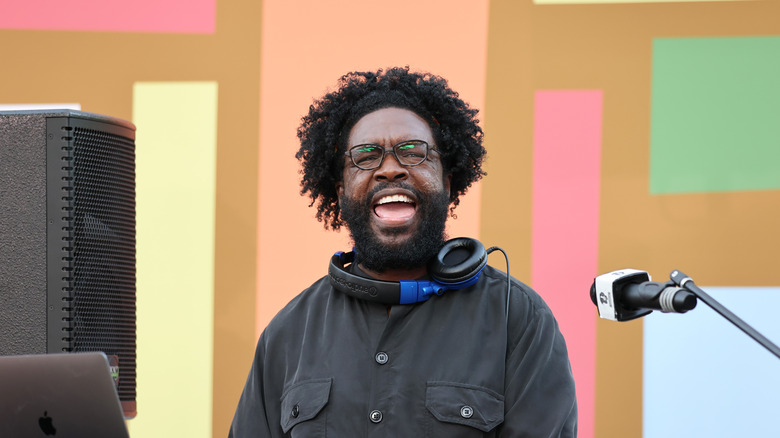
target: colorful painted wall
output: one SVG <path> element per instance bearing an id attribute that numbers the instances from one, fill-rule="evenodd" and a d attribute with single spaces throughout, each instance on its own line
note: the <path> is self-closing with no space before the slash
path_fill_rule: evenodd
<path id="1" fill-rule="evenodd" d="M 449 229 L 451 235 L 469 235 L 508 250 L 513 275 L 533 285 L 550 303 L 567 338 L 578 388 L 581 437 L 767 436 L 774 433 L 772 407 L 780 406 L 778 360 L 702 304 L 687 315 L 655 315 L 630 323 L 599 322 L 587 292 L 595 274 L 626 267 L 646 270 L 659 280 L 678 268 L 778 344 L 780 327 L 772 313 L 780 293 L 780 2 L 769 0 L 720 1 L 448 0 L 373 2 L 296 0 L 82 0 L 66 2 L 0 0 L 0 105 L 61 105 L 131 120 L 137 125 L 138 317 L 138 417 L 129 422 L 132 437 L 225 437 L 260 331 L 282 305 L 325 272 L 328 255 L 349 245 L 344 233 L 327 233 L 299 193 L 295 128 L 314 97 L 323 94 L 345 71 L 403 65 L 444 75 L 465 100 L 481 110 L 488 151 L 487 178 L 468 194 Z M 504 259 L 493 256 L 490 263 L 504 269 Z"/>

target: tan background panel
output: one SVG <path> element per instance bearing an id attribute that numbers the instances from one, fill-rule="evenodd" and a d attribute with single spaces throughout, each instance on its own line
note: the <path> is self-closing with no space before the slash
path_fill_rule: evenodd
<path id="1" fill-rule="evenodd" d="M 780 285 L 780 273 L 773 266 L 777 257 L 771 253 L 780 243 L 780 235 L 773 224 L 780 223 L 780 191 L 659 196 L 649 196 L 650 97 L 653 37 L 696 37 L 780 34 L 780 2 L 541 6 L 513 1 L 491 2 L 487 92 L 488 131 L 491 176 L 484 184 L 482 228 L 485 240 L 502 238 L 515 254 L 530 254 L 530 177 L 533 91 L 539 89 L 604 89 L 604 125 L 599 273 L 630 266 L 648 271 L 661 281 L 673 269 L 685 270 L 699 285 Z M 642 436 L 642 322 L 617 323 L 598 322 L 596 393 L 596 437 Z M 529 263 L 516 263 L 511 267 L 518 278 L 528 278 Z M 505 221 L 506 217 L 518 218 L 514 223 Z"/>
<path id="2" fill-rule="evenodd" d="M 533 92 L 539 89 L 599 89 L 604 91 L 603 163 L 599 272 L 630 266 L 649 271 L 659 280 L 674 268 L 685 270 L 701 285 L 779 285 L 775 248 L 779 247 L 780 191 L 652 196 L 648 195 L 652 38 L 780 35 L 780 1 L 765 1 L 566 5 L 535 5 L 532 0 L 495 0 L 490 2 L 485 92 L 486 103 L 482 113 L 488 151 L 487 178 L 482 185 L 480 236 L 486 244 L 502 246 L 510 255 L 514 277 L 530 279 Z M 217 31 L 211 35 L 136 34 L 122 33 L 23 31 L 0 30 L 4 61 L 0 76 L 0 103 L 78 102 L 84 110 L 130 119 L 133 82 L 142 81 L 218 81 L 219 89 L 217 172 L 213 436 L 225 436 L 247 373 L 255 342 L 255 302 L 260 99 L 261 1 L 235 0 L 217 3 Z M 623 324 L 598 322 L 596 393 L 596 437 L 641 436 L 642 419 L 642 321 Z M 464 62 L 483 63 L 464 54 Z"/>
<path id="3" fill-rule="evenodd" d="M 214 436 L 225 436 L 244 380 L 254 346 L 254 309 L 256 195 L 258 126 L 260 2 L 236 0 L 229 2 L 217 2 L 217 31 L 215 35 L 138 34 L 120 33 L 20 31 L 0 30 L 4 67 L 0 73 L 0 100 L 4 103 L 79 102 L 83 111 L 99 113 L 130 120 L 133 83 L 137 81 L 219 81 L 219 97 L 217 184 L 214 341 Z"/>

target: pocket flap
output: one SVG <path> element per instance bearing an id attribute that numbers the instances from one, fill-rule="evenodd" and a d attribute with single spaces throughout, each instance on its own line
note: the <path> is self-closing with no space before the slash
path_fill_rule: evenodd
<path id="1" fill-rule="evenodd" d="M 285 390 L 281 398 L 281 419 L 280 423 L 284 433 L 287 433 L 292 427 L 301 422 L 314 418 L 328 402 L 332 378 L 326 378 L 322 379 L 313 379 L 295 383 Z"/>
<path id="2" fill-rule="evenodd" d="M 440 421 L 470 426 L 484 432 L 488 432 L 504 421 L 504 400 L 503 396 L 489 389 L 478 386 L 447 382 L 428 382 L 426 392 L 426 408 Z"/>

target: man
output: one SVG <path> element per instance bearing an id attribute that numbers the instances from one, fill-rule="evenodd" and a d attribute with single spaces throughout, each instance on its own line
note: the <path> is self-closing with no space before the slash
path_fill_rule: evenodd
<path id="1" fill-rule="evenodd" d="M 290 302 L 270 323 L 258 341 L 255 358 L 231 427 L 231 437 L 510 437 L 576 437 L 577 413 L 574 384 L 564 341 L 549 308 L 530 287 L 483 263 L 462 282 L 454 290 L 413 299 L 385 294 L 404 280 L 422 280 L 413 285 L 423 290 L 445 246 L 444 227 L 448 213 L 470 185 L 484 175 L 481 167 L 485 152 L 476 115 L 440 77 L 397 68 L 382 72 L 353 72 L 342 77 L 338 88 L 313 104 L 298 131 L 301 147 L 297 155 L 303 166 L 302 192 L 317 203 L 317 218 L 335 230 L 346 224 L 355 245 L 354 255 L 334 257 L 330 272 Z"/>

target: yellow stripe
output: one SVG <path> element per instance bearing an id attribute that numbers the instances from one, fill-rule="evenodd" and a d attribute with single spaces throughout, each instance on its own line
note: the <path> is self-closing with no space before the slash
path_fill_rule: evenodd
<path id="1" fill-rule="evenodd" d="M 129 422 L 131 436 L 143 438 L 181 436 L 192 437 L 210 437 L 212 426 L 213 320 L 214 302 L 214 257 L 216 174 L 217 88 L 216 82 L 139 82 L 134 85 L 133 104 L 133 121 L 137 127 L 136 151 L 137 185 L 137 394 L 138 416 Z"/>

